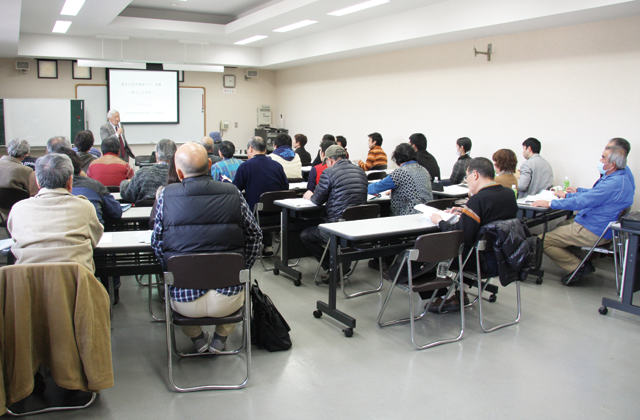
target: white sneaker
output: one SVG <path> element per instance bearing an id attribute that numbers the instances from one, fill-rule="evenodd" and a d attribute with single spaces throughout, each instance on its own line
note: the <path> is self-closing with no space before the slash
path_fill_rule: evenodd
<path id="1" fill-rule="evenodd" d="M 209 348 L 212 338 L 211 334 L 207 331 L 203 331 L 204 337 L 199 339 L 193 340 L 195 348 L 198 353 L 202 353 L 206 352 Z"/>
<path id="2" fill-rule="evenodd" d="M 208 348 L 210 353 L 217 354 L 221 353 L 225 348 L 226 346 L 226 341 L 227 337 L 225 336 L 218 336 L 220 335 L 215 334 L 213 339 L 211 343 Z"/>
<path id="3" fill-rule="evenodd" d="M 269 247 L 264 247 L 263 252 L 262 251 L 263 256 L 269 257 L 274 255 L 273 247 L 271 246 L 267 246 Z"/>

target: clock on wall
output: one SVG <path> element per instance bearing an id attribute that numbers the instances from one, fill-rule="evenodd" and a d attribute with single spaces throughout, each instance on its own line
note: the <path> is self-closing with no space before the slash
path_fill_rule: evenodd
<path id="1" fill-rule="evenodd" d="M 236 86 L 236 76 L 234 75 L 224 75 L 223 78 L 223 87 L 226 88 L 235 88 Z"/>

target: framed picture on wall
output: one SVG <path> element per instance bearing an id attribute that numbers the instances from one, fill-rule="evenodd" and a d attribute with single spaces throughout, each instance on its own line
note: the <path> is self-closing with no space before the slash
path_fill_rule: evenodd
<path id="1" fill-rule="evenodd" d="M 58 68 L 57 64 L 58 64 L 57 60 L 51 60 L 37 59 L 38 67 L 38 78 L 58 79 Z"/>
<path id="2" fill-rule="evenodd" d="M 82 67 L 78 66 L 77 60 L 73 62 L 72 71 L 72 78 L 75 79 L 91 79 L 92 77 L 92 72 L 91 67 Z"/>

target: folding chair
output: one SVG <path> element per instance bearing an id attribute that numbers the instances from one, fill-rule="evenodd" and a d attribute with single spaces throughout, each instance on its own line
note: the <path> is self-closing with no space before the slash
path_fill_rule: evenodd
<path id="1" fill-rule="evenodd" d="M 444 261 L 449 261 L 457 257 L 459 266 L 462 267 L 462 253 L 464 246 L 464 231 L 452 231 L 425 235 L 418 238 L 413 249 L 405 250 L 402 262 L 395 276 L 391 287 L 378 316 L 378 326 L 383 327 L 400 323 L 410 322 L 411 340 L 416 349 L 421 350 L 443 344 L 459 341 L 463 337 L 465 317 L 464 309 L 460 309 L 460 331 L 458 337 L 434 341 L 421 345 L 416 343 L 415 332 L 415 321 L 423 318 L 429 310 L 438 291 L 442 289 L 447 289 L 444 300 L 449 296 L 453 288 L 461 288 L 464 274 L 462 269 L 454 278 L 450 277 L 442 278 L 437 276 L 436 270 L 432 270 L 414 279 L 410 262 L 431 263 L 438 263 Z M 396 286 L 402 286 L 409 294 L 409 317 L 391 321 L 382 322 L 381 319 Z M 415 316 L 413 307 L 414 293 L 433 292 L 429 301 L 420 315 Z M 402 266 L 407 263 L 408 277 L 408 285 L 399 285 L 398 280 Z"/>
<path id="2" fill-rule="evenodd" d="M 610 230 L 612 225 L 621 221 L 619 220 L 630 213 L 631 208 L 629 207 L 620 212 L 616 221 L 610 222 L 607 227 L 591 247 L 582 247 L 581 249 L 588 252 L 577 267 L 566 281 L 563 281 L 563 284 L 568 285 L 572 282 L 576 274 L 593 253 L 596 252 L 605 255 L 609 255 L 613 254 L 615 274 L 616 286 L 618 293 L 620 292 L 619 261 L 621 259 L 623 243 L 618 240 L 618 233 L 614 231 L 610 249 L 608 244 L 599 247 L 598 244 L 609 230 Z"/>
<path id="3" fill-rule="evenodd" d="M 443 199 L 439 199 L 430 201 L 425 204 L 429 206 L 433 207 L 439 210 L 445 210 L 452 207 L 455 201 L 455 199 L 447 198 Z"/>
<path id="4" fill-rule="evenodd" d="M 250 319 L 251 309 L 250 286 L 250 270 L 245 269 L 245 260 L 242 255 L 235 253 L 218 253 L 214 254 L 189 254 L 171 257 L 168 262 L 168 272 L 165 272 L 165 306 L 167 341 L 169 381 L 171 388 L 179 392 L 188 392 L 206 390 L 237 389 L 245 387 L 249 379 L 251 360 L 251 342 Z M 175 383 L 173 375 L 173 353 L 183 357 L 207 356 L 211 354 L 203 353 L 189 353 L 178 351 L 176 344 L 174 326 L 204 326 L 229 324 L 243 322 L 242 344 L 238 349 L 222 351 L 219 355 L 236 355 L 245 350 L 246 354 L 246 376 L 243 381 L 237 384 L 206 385 L 189 387 L 180 387 Z M 169 286 L 190 289 L 219 289 L 239 285 L 244 285 L 245 301 L 244 306 L 234 313 L 225 317 L 215 318 L 211 317 L 195 318 L 186 317 L 172 310 L 170 300 Z"/>
<path id="5" fill-rule="evenodd" d="M 353 206 L 344 210 L 342 217 L 339 221 L 349 221 L 370 219 L 379 217 L 380 211 L 380 206 L 377 204 L 365 204 L 367 205 Z M 346 294 L 344 282 L 345 278 L 343 274 L 342 265 L 340 265 L 341 283 L 341 288 L 342 292 L 347 299 L 380 291 L 383 285 L 383 274 L 381 269 L 380 272 L 380 284 L 374 289 L 362 291 L 351 294 Z M 315 273 L 314 278 L 314 282 L 318 285 L 317 277 L 322 266 L 322 262 L 326 255 L 329 247 L 329 243 L 327 243 Z M 358 262 L 357 260 L 352 268 L 351 273 L 355 271 Z M 378 262 L 382 267 L 382 258 L 378 258 Z M 350 274 L 345 277 L 347 278 L 352 274 Z M 357 249 L 361 249 L 360 245 Z M 366 244 L 362 246 L 367 246 Z"/>
<path id="6" fill-rule="evenodd" d="M 109 192 L 120 192 L 120 188 L 119 185 L 117 186 L 106 186 Z"/>
<path id="7" fill-rule="evenodd" d="M 21 200 L 29 198 L 29 193 L 30 192 L 15 188 L 0 188 L 0 209 L 5 209 L 10 210 L 14 204 Z M 4 227 L 7 233 L 7 236 L 10 237 L 10 234 L 7 228 L 7 222 L 0 211 L 0 226 Z"/>
<path id="8" fill-rule="evenodd" d="M 367 174 L 367 180 L 371 181 L 372 180 L 380 180 L 384 179 L 387 175 L 388 174 L 384 171 L 380 172 L 374 172 Z"/>
<path id="9" fill-rule="evenodd" d="M 387 169 L 387 165 L 374 165 L 376 166 L 372 166 L 370 170 L 385 170 Z"/>
<path id="10" fill-rule="evenodd" d="M 280 191 L 266 192 L 261 195 L 259 202 L 254 205 L 254 215 L 264 235 L 270 235 L 274 232 L 280 232 L 282 223 L 281 218 L 282 208 L 274 204 L 274 201 L 283 199 L 296 198 L 298 194 L 293 190 Z M 262 253 L 261 251 L 258 257 L 262 266 L 265 271 L 271 271 L 275 268 L 268 268 L 264 265 Z M 279 251 L 279 248 L 273 252 L 275 256 Z M 277 223 L 275 221 L 276 217 L 279 219 Z M 261 216 L 263 220 L 261 223 Z"/>
<path id="11" fill-rule="evenodd" d="M 498 289 L 496 285 L 489 284 L 490 279 L 499 276 L 498 268 L 481 270 L 481 261 L 487 261 L 486 254 L 494 252 L 494 237 L 486 232 L 495 228 L 498 223 L 503 222 L 520 224 L 520 219 L 511 219 L 506 221 L 499 221 L 490 223 L 483 226 L 480 231 L 478 240 L 468 254 L 464 262 L 464 267 L 467 267 L 467 263 L 473 254 L 475 257 L 475 272 L 466 271 L 464 276 L 476 281 L 475 285 L 478 289 L 478 296 L 473 303 L 478 302 L 479 312 L 479 320 L 482 330 L 487 333 L 509 326 L 516 324 L 520 321 L 521 315 L 521 305 L 520 280 L 516 280 L 516 295 L 517 315 L 515 319 L 495 326 L 490 328 L 485 327 L 484 322 L 482 304 L 482 293 L 489 290 L 493 293 L 489 301 L 495 302 L 495 295 Z M 486 278 L 486 281 L 481 281 Z"/>

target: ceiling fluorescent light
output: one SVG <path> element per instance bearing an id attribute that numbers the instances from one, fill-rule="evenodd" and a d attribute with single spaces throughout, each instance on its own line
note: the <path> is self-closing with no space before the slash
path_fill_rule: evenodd
<path id="1" fill-rule="evenodd" d="M 66 33 L 70 26 L 72 22 L 70 21 L 56 21 L 56 22 L 52 31 L 52 32 L 57 33 Z"/>
<path id="2" fill-rule="evenodd" d="M 86 60 L 78 59 L 77 63 L 79 67 L 89 67 L 112 68 L 140 69 L 146 69 L 146 63 L 134 62 L 115 61 L 95 60 Z"/>
<path id="3" fill-rule="evenodd" d="M 275 32 L 286 32 L 297 29 L 317 23 L 319 21 L 309 20 L 304 20 L 299 22 L 286 26 L 273 30 Z"/>
<path id="4" fill-rule="evenodd" d="M 211 72 L 224 73 L 224 66 L 214 65 L 209 65 L 187 64 L 178 64 L 165 63 L 163 66 L 164 70 L 192 71 L 199 72 Z"/>
<path id="5" fill-rule="evenodd" d="M 66 0 L 66 1 L 60 13 L 62 15 L 76 16 L 84 4 L 86 0 Z"/>
<path id="6" fill-rule="evenodd" d="M 242 45 L 243 45 L 258 41 L 264 39 L 268 37 L 269 36 L 258 35 L 253 37 L 252 37 L 239 41 L 238 41 L 233 44 Z"/>
<path id="7" fill-rule="evenodd" d="M 327 15 L 338 16 L 343 16 L 348 14 L 366 9 L 386 3 L 390 2 L 390 0 L 371 0 L 361 3 L 342 9 L 329 13 Z"/>

